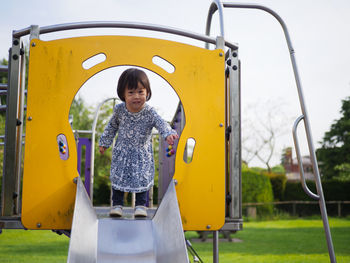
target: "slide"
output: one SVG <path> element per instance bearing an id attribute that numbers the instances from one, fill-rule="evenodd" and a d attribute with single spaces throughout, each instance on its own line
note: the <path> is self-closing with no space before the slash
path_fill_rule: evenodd
<path id="1" fill-rule="evenodd" d="M 84 263 L 96 262 L 101 263 L 115 262 L 130 263 L 151 263 L 155 262 L 168 263 L 188 263 L 188 258 L 186 246 L 176 194 L 174 182 L 170 183 L 167 191 L 161 203 L 152 219 L 100 218 L 97 215 L 92 205 L 80 178 L 77 179 L 77 188 L 75 205 L 67 263 L 75 263 L 79 262 Z"/>

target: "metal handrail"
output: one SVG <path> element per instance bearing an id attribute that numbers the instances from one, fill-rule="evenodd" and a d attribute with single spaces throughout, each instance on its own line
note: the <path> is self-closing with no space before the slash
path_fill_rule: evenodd
<path id="1" fill-rule="evenodd" d="M 235 8 L 256 9 L 264 11 L 270 14 L 279 22 L 282 27 L 288 47 L 289 51 L 298 93 L 302 114 L 302 119 L 304 119 L 304 123 L 307 140 L 310 156 L 310 158 L 313 168 L 318 196 L 319 196 L 319 204 L 325 232 L 330 260 L 333 263 L 337 262 L 336 261 L 330 229 L 328 219 L 324 196 L 316 157 L 311 132 L 308 116 L 305 104 L 304 99 L 302 88 L 295 57 L 295 53 L 287 27 L 283 20 L 276 12 L 269 8 L 261 5 L 255 4 L 246 4 L 227 2 L 223 2 L 222 4 L 224 8 Z M 301 119 L 297 119 L 297 123 L 299 123 Z"/>
<path id="2" fill-rule="evenodd" d="M 41 34 L 51 33 L 61 31 L 77 29 L 102 28 L 121 28 L 138 29 L 156 31 L 172 34 L 178 35 L 191 38 L 212 44 L 216 44 L 216 39 L 204 35 L 191 32 L 180 29 L 158 25 L 142 23 L 136 23 L 120 21 L 97 21 L 93 22 L 85 22 L 69 23 L 40 27 L 38 32 Z M 32 27 L 28 27 L 20 30 L 13 31 L 13 37 L 18 38 L 30 34 L 31 28 Z M 225 45 L 230 48 L 235 50 L 237 47 L 235 44 L 225 41 Z"/>
<path id="3" fill-rule="evenodd" d="M 301 155 L 300 150 L 299 143 L 297 135 L 297 128 L 300 121 L 304 119 L 304 118 L 303 114 L 296 119 L 296 120 L 293 126 L 293 136 L 295 147 L 297 157 L 299 165 L 300 178 L 302 186 L 302 187 L 307 195 L 309 195 L 312 199 L 319 200 L 320 198 L 320 196 L 316 194 L 313 193 L 308 187 L 305 180 L 303 164 Z"/>
<path id="4" fill-rule="evenodd" d="M 119 100 L 119 99 L 115 97 L 111 97 L 104 100 L 98 105 L 95 111 L 91 131 L 91 157 L 90 178 L 90 196 L 92 204 L 93 202 L 93 192 L 94 172 L 94 167 L 95 149 L 95 140 L 96 132 L 97 122 L 99 115 L 101 107 L 107 102 L 111 100 L 115 100 L 113 101 Z"/>
<path id="5" fill-rule="evenodd" d="M 214 0 L 214 1 L 211 5 L 208 12 L 206 27 L 206 31 L 205 32 L 207 36 L 211 36 L 210 35 L 211 22 L 213 14 L 218 10 L 219 13 L 220 29 L 221 36 L 224 38 L 225 37 L 224 26 L 223 11 L 223 7 L 222 3 L 218 0 Z M 209 49 L 209 45 L 207 41 L 205 44 L 205 48 L 208 49 Z"/>

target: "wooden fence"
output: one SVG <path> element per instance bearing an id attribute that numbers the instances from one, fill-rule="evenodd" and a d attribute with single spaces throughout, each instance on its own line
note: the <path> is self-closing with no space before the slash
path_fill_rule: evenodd
<path id="1" fill-rule="evenodd" d="M 243 207 L 254 208 L 252 209 L 248 209 L 248 216 L 252 216 L 252 217 L 256 216 L 256 208 L 257 206 L 268 205 L 292 205 L 292 215 L 294 216 L 296 215 L 297 207 L 298 204 L 308 204 L 313 205 L 317 204 L 318 206 L 318 201 L 278 201 L 274 202 L 268 202 L 246 203 L 242 203 Z M 350 204 L 350 201 L 326 201 L 326 205 L 336 204 L 337 206 L 337 213 L 338 217 L 342 217 L 342 205 L 346 204 Z"/>

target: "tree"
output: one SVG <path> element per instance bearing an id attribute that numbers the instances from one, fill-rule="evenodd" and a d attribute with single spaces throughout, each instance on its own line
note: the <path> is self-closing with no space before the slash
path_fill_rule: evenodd
<path id="1" fill-rule="evenodd" d="M 343 180 L 347 178 L 350 179 L 350 110 L 350 97 L 345 98 L 347 99 L 342 100 L 342 106 L 340 112 L 342 116 L 331 125 L 330 130 L 326 132 L 321 143 L 322 143 L 322 148 L 317 149 L 316 153 L 319 161 L 320 170 L 324 179 L 341 179 Z"/>
<path id="2" fill-rule="evenodd" d="M 271 172 L 271 167 L 270 163 L 276 152 L 276 144 L 279 138 L 288 132 L 286 122 L 290 118 L 287 118 L 283 110 L 285 104 L 281 101 L 279 102 L 269 101 L 255 103 L 254 105 L 247 107 L 243 114 L 242 137 L 242 157 L 247 166 L 253 159 L 257 159 L 265 165 L 268 172 Z"/>

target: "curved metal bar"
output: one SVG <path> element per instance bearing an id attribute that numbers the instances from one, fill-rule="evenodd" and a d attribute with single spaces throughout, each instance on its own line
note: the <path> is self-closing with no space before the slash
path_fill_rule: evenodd
<path id="1" fill-rule="evenodd" d="M 219 10 L 220 29 L 221 35 L 224 39 L 225 34 L 224 31 L 223 9 L 223 6 L 221 2 L 218 0 L 214 0 L 211 5 L 208 12 L 206 27 L 206 32 L 205 32 L 207 36 L 210 36 L 210 32 L 212 17 L 214 13 L 218 10 Z M 209 49 L 209 44 L 207 41 L 205 44 L 205 48 L 208 49 Z"/>
<path id="2" fill-rule="evenodd" d="M 95 148 L 95 139 L 97 122 L 99 114 L 101 108 L 107 101 L 114 100 L 118 100 L 118 98 L 114 97 L 103 100 L 99 105 L 98 105 L 94 115 L 91 131 L 92 132 L 91 139 L 91 158 L 90 185 L 90 196 L 92 204 L 93 202 L 93 190 L 94 172 L 94 168 Z"/>
<path id="3" fill-rule="evenodd" d="M 304 119 L 304 118 L 303 114 L 296 119 L 296 120 L 293 126 L 293 136 L 296 153 L 299 165 L 300 178 L 302 186 L 306 194 L 312 198 L 316 200 L 318 200 L 320 199 L 319 195 L 314 194 L 307 186 L 304 174 L 304 170 L 299 145 L 297 134 L 297 127 L 300 122 L 300 121 Z"/>
<path id="4" fill-rule="evenodd" d="M 306 108 L 300 79 L 297 66 L 296 60 L 294 54 L 295 53 L 287 27 L 283 20 L 276 12 L 269 8 L 261 5 L 255 4 L 246 4 L 228 3 L 224 2 L 222 6 L 229 8 L 236 8 L 257 9 L 262 10 L 270 14 L 275 17 L 282 27 L 285 37 L 289 51 L 295 79 L 302 113 L 304 117 L 305 127 L 306 133 L 308 140 L 310 155 L 311 160 L 315 174 L 319 176 L 317 161 L 314 152 L 313 140 L 311 135 L 311 131 Z"/>
<path id="5" fill-rule="evenodd" d="M 236 8 L 257 9 L 262 10 L 270 14 L 275 17 L 282 27 L 288 47 L 289 51 L 295 79 L 298 92 L 299 100 L 303 116 L 305 129 L 309 150 L 311 163 L 312 163 L 317 191 L 319 197 L 319 201 L 320 211 L 322 216 L 323 224 L 326 236 L 328 249 L 330 260 L 332 263 L 336 262 L 336 260 L 330 230 L 327 213 L 324 196 L 315 152 L 308 116 L 305 104 L 304 99 L 301 82 L 299 76 L 296 60 L 294 54 L 294 49 L 292 45 L 291 39 L 289 35 L 287 27 L 285 23 L 281 17 L 274 11 L 264 6 L 255 4 L 239 4 L 229 2 L 231 3 L 223 3 L 224 7 L 232 8 Z M 297 124 L 302 119 L 298 120 Z"/>
<path id="6" fill-rule="evenodd" d="M 195 33 L 174 28 L 157 25 L 141 23 L 137 23 L 118 21 L 98 21 L 94 22 L 83 22 L 60 24 L 50 26 L 40 27 L 40 34 L 52 33 L 55 32 L 69 30 L 78 29 L 101 28 L 119 28 L 140 29 L 144 30 L 157 31 L 166 33 L 178 35 L 206 42 L 213 44 L 216 44 L 216 39 L 210 37 Z M 26 35 L 30 34 L 31 26 L 20 30 L 13 31 L 13 36 L 18 38 Z M 235 49 L 239 48 L 237 46 L 229 42 L 225 41 L 225 45 L 230 48 Z"/>

